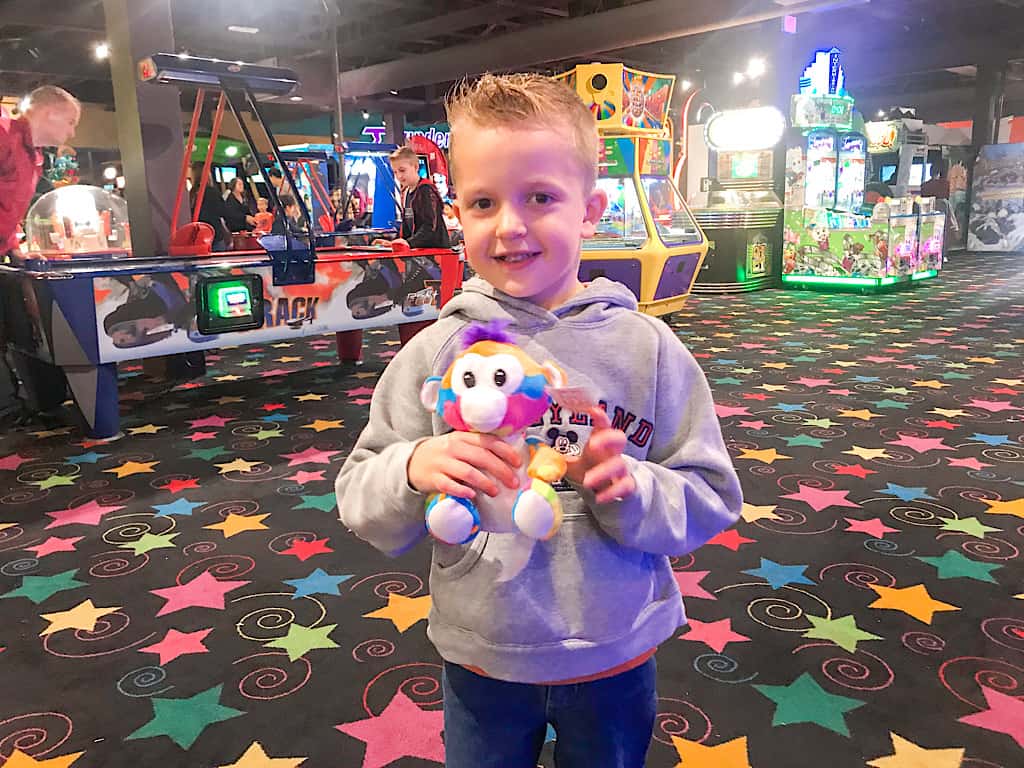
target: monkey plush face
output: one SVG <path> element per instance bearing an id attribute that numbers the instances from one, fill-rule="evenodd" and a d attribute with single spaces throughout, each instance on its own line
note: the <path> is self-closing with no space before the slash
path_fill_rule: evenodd
<path id="1" fill-rule="evenodd" d="M 426 408 L 434 411 L 454 430 L 488 433 L 503 437 L 523 431 L 542 416 L 550 405 L 549 386 L 562 386 L 563 375 L 552 363 L 538 364 L 513 343 L 488 339 L 474 342 L 452 362 L 443 377 L 432 376 L 425 381 L 421 390 L 421 400 Z"/>

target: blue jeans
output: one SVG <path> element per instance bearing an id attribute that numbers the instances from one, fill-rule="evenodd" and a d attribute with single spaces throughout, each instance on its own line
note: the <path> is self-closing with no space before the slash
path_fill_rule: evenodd
<path id="1" fill-rule="evenodd" d="M 556 768 L 642 768 L 653 730 L 657 706 L 655 661 L 653 657 L 643 665 L 615 676 L 587 683 L 549 686 L 506 682 L 480 676 L 460 666 L 445 662 L 443 677 L 446 768 L 535 768 L 543 746 L 548 722 L 556 729 L 555 760 Z"/>

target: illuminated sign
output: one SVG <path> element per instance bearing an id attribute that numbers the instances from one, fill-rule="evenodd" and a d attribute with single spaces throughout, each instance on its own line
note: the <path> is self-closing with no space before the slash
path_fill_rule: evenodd
<path id="1" fill-rule="evenodd" d="M 854 100 L 847 96 L 798 94 L 792 97 L 791 121 L 794 127 L 801 128 L 831 127 L 842 130 L 852 129 Z"/>
<path id="2" fill-rule="evenodd" d="M 366 126 L 362 128 L 361 135 L 366 136 L 370 138 L 371 143 L 384 143 L 384 139 L 387 130 L 386 126 L 380 125 L 382 126 Z"/>
<path id="3" fill-rule="evenodd" d="M 799 83 L 799 93 L 807 95 L 823 95 L 846 96 L 845 79 L 845 72 L 841 62 L 841 55 L 838 48 L 834 47 L 827 51 L 820 50 L 816 52 L 814 59 L 810 65 L 805 69 Z"/>
<path id="4" fill-rule="evenodd" d="M 770 149 L 780 142 L 786 130 L 786 121 L 784 115 L 775 107 L 758 107 L 756 108 L 724 111 L 716 114 L 709 120 L 705 129 L 706 142 L 709 146 L 718 151 L 746 151 Z"/>
<path id="5" fill-rule="evenodd" d="M 901 133 L 902 123 L 898 121 L 885 121 L 881 122 L 867 122 L 864 128 L 868 138 L 868 151 L 872 153 L 885 153 L 895 151 L 901 142 Z"/>
<path id="6" fill-rule="evenodd" d="M 405 130 L 405 137 L 407 142 L 415 136 L 421 136 L 431 141 L 441 149 L 448 149 L 450 144 L 450 131 L 446 125 L 433 125 L 425 127 Z"/>

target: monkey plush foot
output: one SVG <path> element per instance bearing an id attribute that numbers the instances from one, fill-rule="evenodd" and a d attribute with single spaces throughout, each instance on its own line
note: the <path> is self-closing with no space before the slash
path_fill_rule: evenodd
<path id="1" fill-rule="evenodd" d="M 533 479 L 530 488 L 521 492 L 517 498 L 512 511 L 514 523 L 524 535 L 534 539 L 545 540 L 551 538 L 560 526 L 562 516 L 560 503 L 556 493 L 550 485 L 540 480 Z"/>
<path id="2" fill-rule="evenodd" d="M 480 520 L 474 505 L 468 500 L 440 494 L 432 499 L 426 509 L 426 525 L 430 533 L 436 538 L 445 543 L 454 545 L 467 543 L 475 537 L 480 527 Z"/>

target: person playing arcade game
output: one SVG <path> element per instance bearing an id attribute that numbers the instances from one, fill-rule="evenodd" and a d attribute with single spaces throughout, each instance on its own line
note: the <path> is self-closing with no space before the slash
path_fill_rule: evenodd
<path id="1" fill-rule="evenodd" d="M 42 172 L 43 158 L 39 147 L 64 145 L 73 137 L 81 115 L 80 103 L 72 94 L 56 86 L 40 86 L 28 96 L 28 106 L 17 120 L 0 113 L 0 261 L 9 253 L 11 260 L 19 260 L 16 229 L 24 217 Z M 13 367 L 8 370 L 6 347 L 8 339 L 31 339 L 34 329 L 30 317 L 33 296 L 23 294 L 19 285 L 12 282 L 4 285 L 0 301 L 0 368 L 7 369 L 4 385 L 10 380 L 13 395 L 19 391 L 17 372 L 25 385 L 20 396 L 25 399 L 20 409 L 42 415 L 61 404 L 66 394 L 66 382 L 60 368 L 10 350 Z M 8 403 L 0 401 L 0 413 L 7 410 Z"/>
<path id="2" fill-rule="evenodd" d="M 398 239 L 392 241 L 378 240 L 373 243 L 412 248 L 447 248 L 451 245 L 444 220 L 443 205 L 440 195 L 432 182 L 419 176 L 419 158 L 409 146 L 403 146 L 396 150 L 388 157 L 396 180 L 400 186 L 402 195 L 401 226 Z M 362 353 L 362 330 L 338 332 L 337 337 L 338 354 L 344 368 L 351 367 L 359 363 Z M 398 328 L 400 339 L 403 345 L 433 321 L 400 324 Z M 421 263 L 415 263 L 413 273 L 423 272 Z"/>

